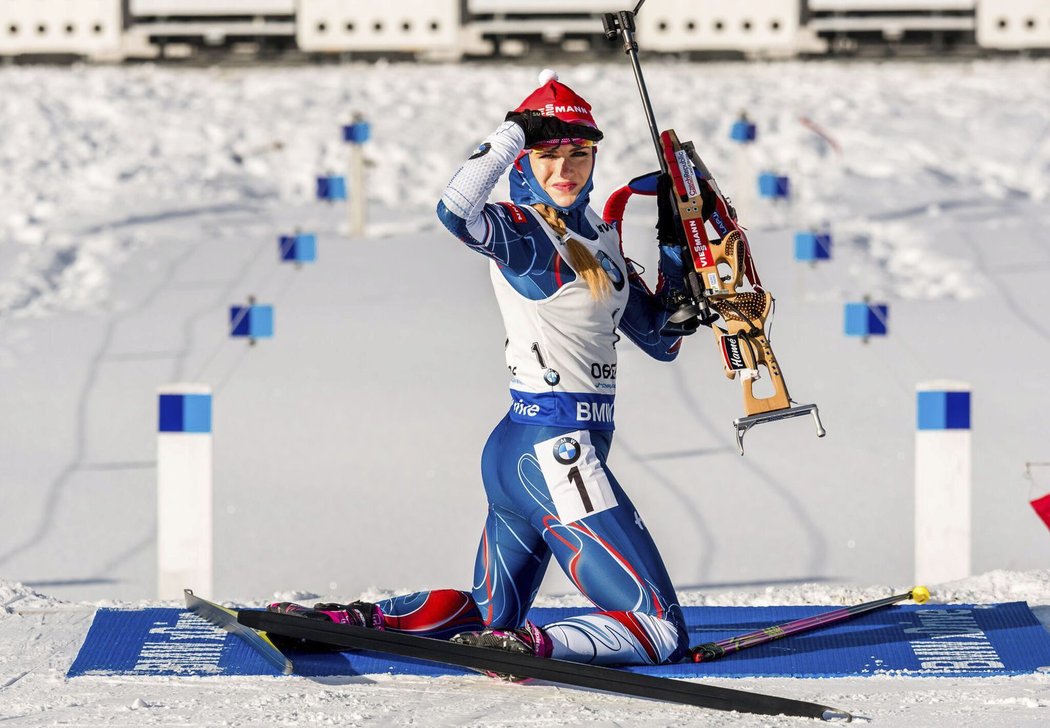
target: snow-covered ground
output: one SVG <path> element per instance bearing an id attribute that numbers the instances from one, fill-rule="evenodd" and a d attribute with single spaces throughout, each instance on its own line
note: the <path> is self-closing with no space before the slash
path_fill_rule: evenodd
<path id="1" fill-rule="evenodd" d="M 516 688 L 467 678 L 328 685 L 305 681 L 61 679 L 100 600 L 138 603 L 155 593 L 155 388 L 171 381 L 201 381 L 215 386 L 216 597 L 258 604 L 276 593 L 348 597 L 468 583 L 484 506 L 477 465 L 483 439 L 507 406 L 501 329 L 482 258 L 466 251 L 436 223 L 432 207 L 456 164 L 534 85 L 537 68 L 394 65 L 282 69 L 7 68 L 0 71 L 0 605 L 0 716 L 27 725 L 418 723 L 424 714 L 440 725 L 675 724 L 696 719 L 691 711 L 548 688 Z M 749 223 L 759 271 L 779 302 L 773 342 L 795 399 L 819 402 L 829 435 L 817 441 L 807 420 L 770 425 L 748 434 L 746 459 L 734 453 L 731 420 L 742 412 L 736 384 L 725 380 L 709 336 L 689 341 L 675 366 L 660 365 L 623 346 L 613 467 L 646 518 L 687 604 L 845 603 L 887 587 L 911 586 L 915 384 L 933 378 L 962 379 L 974 385 L 974 572 L 989 575 L 941 587 L 940 597 L 957 601 L 1029 600 L 1045 620 L 1050 535 L 1027 503 L 1050 488 L 1050 468 L 1023 477 L 1026 461 L 1050 461 L 1045 370 L 1050 344 L 1042 294 L 1050 280 L 1050 63 L 1019 60 L 975 63 L 646 65 L 658 119 L 696 144 Z M 747 681 L 759 689 L 840 704 L 884 724 L 1016 725 L 1046 720 L 1047 679 L 1038 676 L 998 681 Z M 655 163 L 628 66 L 626 62 L 561 68 L 562 78 L 590 99 L 606 136 L 599 153 L 594 202 Z M 347 164 L 337 128 L 356 110 L 372 119 L 369 237 L 345 237 L 345 211 L 313 203 L 313 176 Z M 225 338 L 226 309 L 251 295 L 277 306 L 277 337 L 251 348 Z M 842 304 L 866 295 L 890 303 L 891 337 L 864 345 L 842 336 Z M 815 269 L 792 262 L 793 231 L 827 223 L 836 236 L 835 261 Z M 320 262 L 298 271 L 276 264 L 276 236 L 297 226 L 319 233 Z M 652 208 L 629 209 L 627 253 L 653 267 Z M 795 202 L 776 208 L 748 192 L 760 168 L 791 175 Z M 746 155 L 728 141 L 728 126 L 742 109 L 759 124 L 759 143 Z M 553 571 L 544 589 L 546 603 L 563 601 L 570 585 Z M 816 121 L 842 148 L 841 155 L 799 119 Z M 711 725 L 778 723 L 718 715 Z"/>

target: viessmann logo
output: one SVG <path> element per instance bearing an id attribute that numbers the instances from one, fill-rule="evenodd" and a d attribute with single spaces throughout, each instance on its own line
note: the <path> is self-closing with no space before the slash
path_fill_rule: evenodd
<path id="1" fill-rule="evenodd" d="M 712 264 L 709 254 L 709 250 L 704 242 L 699 225 L 698 220 L 694 218 L 689 220 L 687 224 L 688 231 L 692 239 L 692 245 L 701 267 L 710 267 Z"/>
<path id="2" fill-rule="evenodd" d="M 585 115 L 589 112 L 587 109 L 581 106 L 559 105 L 549 103 L 544 106 L 543 115 L 548 116 L 554 116 L 560 113 L 575 113 Z"/>

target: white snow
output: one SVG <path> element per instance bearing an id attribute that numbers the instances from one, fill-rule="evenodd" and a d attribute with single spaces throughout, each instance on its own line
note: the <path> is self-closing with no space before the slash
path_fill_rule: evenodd
<path id="1" fill-rule="evenodd" d="M 509 686 L 478 678 L 337 680 L 64 678 L 97 605 L 154 605 L 155 391 L 159 384 L 190 379 L 215 386 L 216 598 L 253 604 L 284 598 L 381 596 L 421 588 L 468 585 L 484 506 L 477 464 L 483 439 L 506 407 L 501 328 L 481 258 L 466 251 L 437 224 L 432 207 L 455 166 L 535 85 L 535 67 L 375 65 L 223 69 L 11 67 L 0 69 L 0 718 L 14 725 L 686 725 L 788 725 L 797 721 L 708 713 L 558 688 Z M 1027 501 L 1050 490 L 1050 468 L 1024 479 L 1027 461 L 1047 461 L 1050 340 L 1042 295 L 1049 282 L 1050 62 L 1012 60 L 975 62 L 718 64 L 646 63 L 658 119 L 693 141 L 749 222 L 758 270 L 779 301 L 773 341 L 795 400 L 819 402 L 830 435 L 821 441 L 801 419 L 749 433 L 746 459 L 735 455 L 730 421 L 742 411 L 737 386 L 725 380 L 709 336 L 699 334 L 670 368 L 622 347 L 617 440 L 611 464 L 654 533 L 685 604 L 846 604 L 911 587 L 914 385 L 931 378 L 961 379 L 974 385 L 974 568 L 979 577 L 933 586 L 937 598 L 957 602 L 1027 601 L 1050 624 L 1050 535 Z M 998 680 L 902 679 L 716 681 L 845 707 L 880 725 L 1010 726 L 1047 723 L 1046 674 Z M 590 100 L 607 138 L 600 150 L 594 203 L 655 162 L 627 62 L 559 67 L 561 78 Z M 313 176 L 346 167 L 338 127 L 358 110 L 370 117 L 370 237 L 347 239 L 345 209 L 313 203 Z M 226 307 L 251 296 L 277 305 L 277 337 L 250 348 L 224 338 Z M 891 337 L 864 345 L 842 337 L 842 303 L 866 296 L 890 303 Z M 814 269 L 791 261 L 793 231 L 825 224 L 835 235 L 835 261 Z M 276 238 L 298 226 L 319 233 L 319 263 L 299 271 L 276 265 Z M 628 211 L 626 252 L 655 271 L 651 208 L 639 202 Z M 753 175 L 763 168 L 791 175 L 794 204 L 775 206 L 753 199 Z M 728 141 L 729 124 L 744 108 L 759 127 L 759 143 L 746 155 Z M 581 603 L 565 579 L 552 571 L 540 599 L 546 605 Z M 799 120 L 812 119 L 841 146 L 841 154 Z"/>

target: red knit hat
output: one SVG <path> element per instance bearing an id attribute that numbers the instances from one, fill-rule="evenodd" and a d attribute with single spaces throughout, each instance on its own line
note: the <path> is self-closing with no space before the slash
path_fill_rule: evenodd
<path id="1" fill-rule="evenodd" d="M 540 87 L 527 97 L 514 111 L 538 110 L 545 116 L 554 116 L 567 123 L 578 124 L 598 129 L 591 112 L 591 105 L 567 86 L 559 82 L 557 73 L 550 69 L 544 69 L 539 76 Z"/>

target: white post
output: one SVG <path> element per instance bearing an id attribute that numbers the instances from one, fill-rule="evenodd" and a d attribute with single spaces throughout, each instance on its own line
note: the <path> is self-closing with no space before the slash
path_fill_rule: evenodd
<path id="1" fill-rule="evenodd" d="M 365 222 L 367 193 L 365 185 L 365 165 L 362 144 L 358 143 L 351 143 L 349 152 L 350 162 L 350 188 L 349 193 L 350 233 L 354 236 L 364 236 Z"/>
<path id="2" fill-rule="evenodd" d="M 172 384 L 159 388 L 157 529 L 158 598 L 181 600 L 184 588 L 190 588 L 203 595 L 213 595 L 212 478 L 212 399 L 210 386 L 197 384 Z"/>
<path id="3" fill-rule="evenodd" d="M 971 476 L 970 385 L 961 382 L 933 381 L 918 384 L 915 466 L 915 582 L 919 584 L 945 582 L 969 577 L 971 571 Z"/>
<path id="4" fill-rule="evenodd" d="M 757 173 L 753 159 L 753 142 L 735 143 L 734 158 L 734 187 L 731 191 L 732 203 L 738 214 L 738 218 L 744 225 L 753 224 L 756 207 L 754 203 L 756 193 L 755 189 L 757 177 Z"/>
<path id="5" fill-rule="evenodd" d="M 743 112 L 733 126 L 730 137 L 734 142 L 734 174 L 732 196 L 733 205 L 738 214 L 738 218 L 746 224 L 753 222 L 756 174 L 753 156 L 756 128 Z"/>

